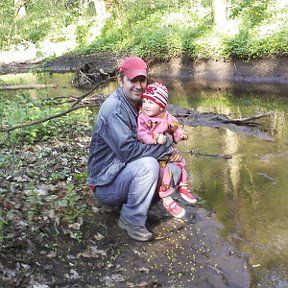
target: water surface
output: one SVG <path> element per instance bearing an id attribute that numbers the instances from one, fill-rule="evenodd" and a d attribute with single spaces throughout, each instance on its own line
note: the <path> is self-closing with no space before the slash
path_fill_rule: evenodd
<path id="1" fill-rule="evenodd" d="M 266 269 L 277 271 L 287 281 L 288 253 L 288 211 L 287 207 L 288 199 L 288 127 L 287 123 L 288 113 L 288 90 L 278 90 L 278 94 L 258 92 L 256 87 L 238 84 L 237 89 L 197 89 L 197 83 L 189 82 L 169 81 L 171 99 L 173 104 L 195 109 L 202 112 L 212 111 L 226 114 L 233 118 L 241 118 L 273 111 L 274 115 L 260 120 L 268 134 L 274 138 L 273 142 L 260 140 L 254 137 L 237 134 L 226 129 L 217 129 L 206 127 L 187 128 L 190 136 L 189 141 L 180 145 L 184 153 L 193 150 L 200 152 L 216 154 L 231 154 L 233 159 L 227 160 L 210 157 L 185 155 L 188 163 L 188 170 L 191 176 L 191 186 L 194 192 L 200 196 L 206 201 L 204 205 L 216 211 L 217 217 L 225 226 L 223 234 L 239 248 L 250 255 L 249 261 L 251 265 L 254 278 L 254 286 L 267 273 Z M 285 287 L 283 283 L 272 287 Z"/>

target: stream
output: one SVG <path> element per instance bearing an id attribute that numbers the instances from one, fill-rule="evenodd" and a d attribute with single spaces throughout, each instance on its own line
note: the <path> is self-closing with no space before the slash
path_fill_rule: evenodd
<path id="1" fill-rule="evenodd" d="M 201 198 L 200 205 L 215 212 L 219 221 L 224 225 L 223 236 L 239 249 L 248 255 L 251 268 L 253 287 L 288 287 L 288 211 L 287 207 L 288 199 L 288 171 L 287 167 L 288 159 L 288 91 L 287 87 L 275 87 L 266 85 L 261 89 L 252 84 L 236 84 L 232 87 L 224 87 L 216 83 L 209 87 L 201 85 L 190 80 L 178 80 L 166 78 L 163 82 L 168 86 L 170 104 L 203 112 L 213 112 L 228 115 L 232 118 L 239 119 L 273 111 L 274 115 L 259 120 L 266 132 L 272 137 L 273 141 L 260 140 L 252 136 L 241 135 L 227 129 L 217 129 L 203 126 L 191 127 L 185 127 L 189 135 L 189 140 L 178 144 L 187 162 L 187 170 L 190 175 L 190 182 L 192 191 Z M 48 77 L 41 75 L 8 75 L 1 77 L 3 81 L 12 84 L 16 84 L 29 77 L 32 83 L 57 83 L 59 88 L 46 91 L 30 90 L 37 97 L 41 93 L 49 93 L 49 96 L 80 95 L 85 93 L 70 86 L 72 74 L 53 74 Z M 119 85 L 115 82 L 111 82 L 106 86 L 98 89 L 98 93 L 109 94 Z M 230 154 L 232 158 L 226 159 L 202 155 L 191 155 L 190 151 L 195 151 L 205 154 Z"/>

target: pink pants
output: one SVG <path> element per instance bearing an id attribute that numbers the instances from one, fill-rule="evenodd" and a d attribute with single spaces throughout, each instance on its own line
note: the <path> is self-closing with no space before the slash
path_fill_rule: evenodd
<path id="1" fill-rule="evenodd" d="M 169 168 L 164 162 L 160 161 L 159 183 L 159 187 L 158 191 L 160 198 L 166 197 L 170 195 L 175 192 L 175 187 L 171 186 L 172 185 L 176 185 L 179 183 L 172 183 L 173 179 L 172 171 Z M 187 184 L 188 182 L 188 174 L 185 168 L 186 163 L 184 159 L 182 158 L 183 159 L 179 162 L 175 162 L 175 163 L 181 172 L 180 185 Z"/>

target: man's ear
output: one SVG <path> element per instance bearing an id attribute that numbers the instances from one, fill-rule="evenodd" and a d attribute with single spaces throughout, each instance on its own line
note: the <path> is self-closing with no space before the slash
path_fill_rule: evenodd
<path id="1" fill-rule="evenodd" d="M 123 87 L 123 78 L 122 80 L 120 76 L 118 76 L 117 79 L 118 83 L 120 87 Z"/>

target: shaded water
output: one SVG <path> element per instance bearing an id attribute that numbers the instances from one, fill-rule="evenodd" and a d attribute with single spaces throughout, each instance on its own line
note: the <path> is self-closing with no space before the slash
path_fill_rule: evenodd
<path id="1" fill-rule="evenodd" d="M 206 127 L 186 127 L 189 134 L 189 141 L 178 144 L 187 162 L 187 169 L 191 177 L 191 189 L 203 199 L 202 204 L 215 211 L 218 218 L 225 226 L 223 233 L 236 247 L 248 254 L 254 279 L 254 287 L 259 283 L 265 274 L 276 270 L 279 280 L 279 270 L 284 283 L 288 276 L 288 224 L 288 211 L 287 207 L 288 199 L 288 171 L 287 167 L 288 159 L 288 89 L 278 89 L 277 94 L 269 85 L 259 92 L 254 85 L 241 85 L 231 88 L 224 88 L 216 83 L 208 90 L 196 82 L 166 79 L 171 104 L 197 110 L 201 112 L 215 112 L 229 115 L 233 118 L 241 118 L 267 112 L 274 111 L 274 116 L 260 120 L 270 135 L 274 138 L 273 142 L 264 141 L 250 136 L 240 135 L 226 129 L 218 129 Z M 45 78 L 45 82 L 59 84 L 59 88 L 40 92 L 47 93 L 51 96 L 70 95 L 80 95 L 85 92 L 70 88 L 71 74 L 55 74 Z M 231 154 L 233 159 L 227 160 L 202 156 L 193 156 L 188 153 L 192 150 L 203 153 L 216 154 Z M 107 87 L 97 90 L 107 95 L 117 87 L 117 83 L 110 83 Z M 281 283 L 277 286 L 262 286 L 258 284 L 259 287 L 284 287 Z M 43 83 L 43 78 L 36 77 L 37 83 Z M 8 77 L 7 83 L 11 82 Z M 33 90 L 35 94 L 40 93 Z"/>
<path id="2" fill-rule="evenodd" d="M 183 91 L 171 90 L 180 85 L 173 81 L 170 88 L 171 100 L 173 104 L 195 109 L 202 112 L 209 111 L 228 114 L 233 118 L 241 118 L 272 111 L 276 112 L 274 116 L 266 118 L 261 121 L 268 132 L 274 138 L 273 142 L 259 140 L 255 138 L 237 134 L 225 129 L 216 129 L 205 127 L 188 128 L 190 137 L 188 143 L 181 144 L 182 151 L 187 151 L 193 150 L 206 153 L 221 154 L 230 154 L 234 157 L 229 160 L 192 156 L 187 154 L 188 170 L 191 176 L 191 185 L 194 191 L 206 201 L 205 205 L 215 211 L 218 218 L 225 226 L 224 233 L 227 238 L 243 251 L 249 254 L 254 278 L 254 285 L 260 281 L 264 275 L 266 269 L 276 271 L 279 278 L 286 278 L 286 282 L 261 287 L 287 287 L 288 248 L 288 171 L 287 167 L 288 161 L 288 92 L 275 95 L 268 93 L 264 95 L 256 90 L 250 93 L 246 86 L 236 90 L 197 90 L 194 83 L 182 82 Z"/>

